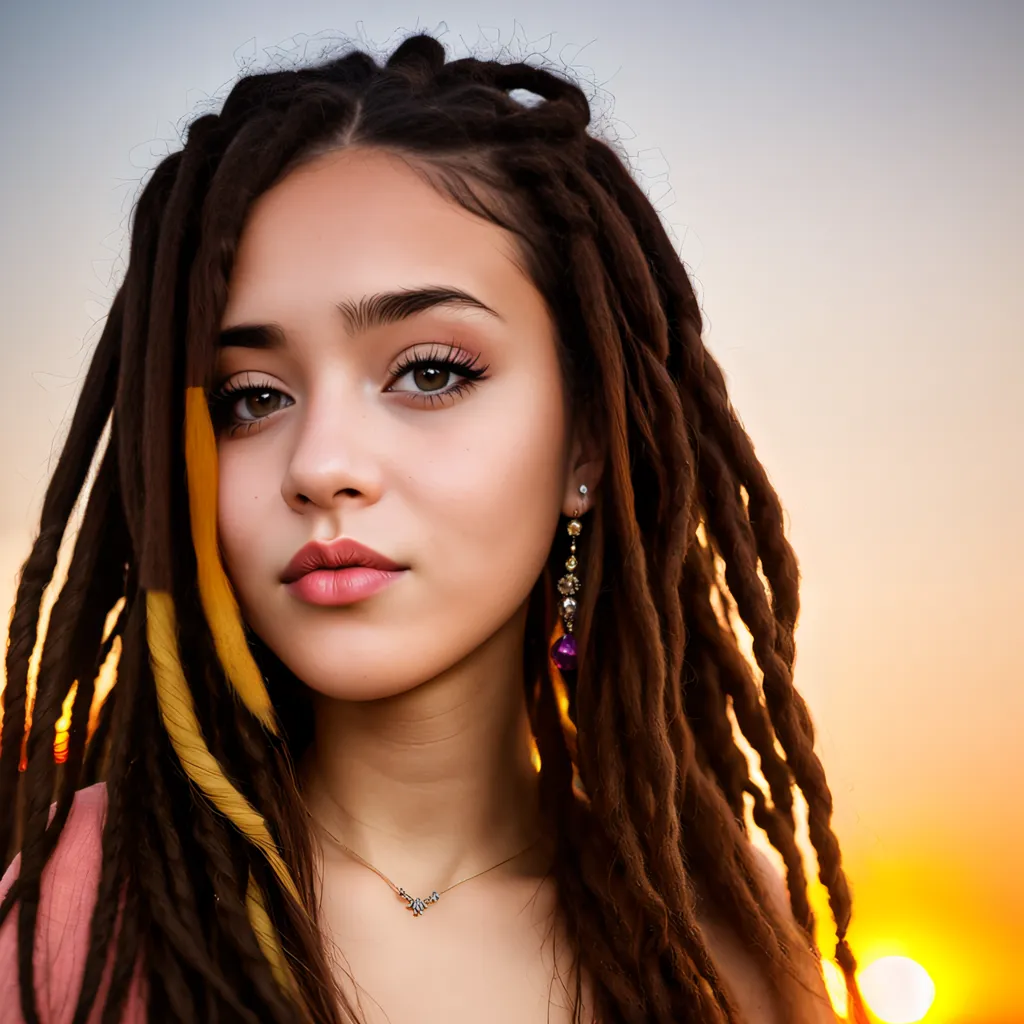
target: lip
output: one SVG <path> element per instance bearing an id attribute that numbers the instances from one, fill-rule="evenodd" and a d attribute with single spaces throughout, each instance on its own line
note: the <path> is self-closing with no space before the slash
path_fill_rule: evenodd
<path id="1" fill-rule="evenodd" d="M 369 597 L 383 589 L 400 576 L 407 568 L 368 547 L 348 538 L 341 538 L 331 542 L 314 541 L 305 545 L 295 554 L 282 573 L 281 581 L 293 596 L 308 603 L 320 605 L 335 606 L 351 604 Z"/>
<path id="2" fill-rule="evenodd" d="M 308 604 L 334 607 L 348 605 L 364 600 L 384 589 L 402 574 L 402 570 L 388 571 L 359 566 L 345 568 L 313 570 L 285 586 L 292 596 Z"/>
<path id="3" fill-rule="evenodd" d="M 372 549 L 349 538 L 340 538 L 331 542 L 312 541 L 300 548 L 282 572 L 281 581 L 288 584 L 296 581 L 305 575 L 320 569 L 340 569 L 354 567 L 363 567 L 385 571 L 399 571 L 406 568 Z"/>

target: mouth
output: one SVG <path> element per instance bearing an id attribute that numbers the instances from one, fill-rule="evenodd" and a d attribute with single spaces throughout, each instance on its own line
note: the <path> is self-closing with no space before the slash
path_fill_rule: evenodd
<path id="1" fill-rule="evenodd" d="M 391 572 L 400 571 L 406 568 L 366 546 L 346 537 L 330 542 L 313 541 L 307 544 L 296 553 L 282 573 L 281 582 L 287 584 L 295 582 L 307 574 L 321 570 L 340 570 L 352 568 L 365 568 Z"/>
<path id="2" fill-rule="evenodd" d="M 281 575 L 281 581 L 293 596 L 306 603 L 328 606 L 351 604 L 369 597 L 383 589 L 400 576 L 407 568 L 366 546 L 346 537 L 327 543 L 316 541 L 308 543 L 295 554 Z"/>

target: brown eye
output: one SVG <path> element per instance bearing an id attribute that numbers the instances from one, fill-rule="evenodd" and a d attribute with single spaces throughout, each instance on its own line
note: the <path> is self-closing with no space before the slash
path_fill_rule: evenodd
<path id="1" fill-rule="evenodd" d="M 390 374 L 390 382 L 384 391 L 408 395 L 409 400 L 418 402 L 432 409 L 436 404 L 449 405 L 486 377 L 487 366 L 478 366 L 479 358 L 453 346 L 434 345 L 420 355 L 415 349 L 404 354 Z"/>
<path id="2" fill-rule="evenodd" d="M 433 365 L 426 365 L 414 370 L 412 376 L 417 387 L 426 392 L 441 390 L 448 385 L 452 374 L 449 369 Z"/>
<path id="3" fill-rule="evenodd" d="M 280 392 L 271 389 L 248 392 L 239 399 L 235 406 L 234 412 L 237 419 L 244 422 L 262 418 L 284 407 L 282 400 L 286 397 Z"/>
<path id="4" fill-rule="evenodd" d="M 226 429 L 230 431 L 243 427 L 247 428 L 257 425 L 274 413 L 293 404 L 293 399 L 275 388 L 267 386 L 252 386 L 248 387 L 231 387 L 221 390 L 213 396 L 211 412 L 218 429 Z"/>

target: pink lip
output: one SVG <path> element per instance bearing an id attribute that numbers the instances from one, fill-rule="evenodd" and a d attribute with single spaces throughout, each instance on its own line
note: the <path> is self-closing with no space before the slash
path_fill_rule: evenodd
<path id="1" fill-rule="evenodd" d="M 308 603 L 327 606 L 348 605 L 367 598 L 383 589 L 396 579 L 406 568 L 367 547 L 347 538 L 326 543 L 315 541 L 307 544 L 297 552 L 281 575 L 281 580 L 293 596 Z"/>
<path id="2" fill-rule="evenodd" d="M 386 587 L 400 575 L 402 571 L 385 571 L 364 567 L 351 567 L 339 569 L 320 569 L 307 573 L 294 582 L 287 584 L 287 588 L 292 595 L 310 604 L 326 606 L 339 606 L 352 604 L 369 597 Z"/>

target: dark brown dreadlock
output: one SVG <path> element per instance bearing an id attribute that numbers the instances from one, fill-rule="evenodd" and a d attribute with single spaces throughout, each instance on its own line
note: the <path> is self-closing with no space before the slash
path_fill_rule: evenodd
<path id="1" fill-rule="evenodd" d="M 78 789 L 102 779 L 108 793 L 99 894 L 75 1024 L 85 1024 L 111 946 L 116 950 L 103 1024 L 116 1022 L 141 952 L 153 1021 L 341 1022 L 352 1010 L 337 996 L 314 911 L 313 846 L 292 769 L 310 732 L 296 688 L 279 685 L 284 669 L 254 636 L 246 641 L 217 557 L 206 504 L 211 439 L 204 395 L 241 229 L 252 202 L 297 164 L 341 146 L 379 147 L 400 154 L 454 201 L 518 235 L 527 271 L 555 317 L 574 412 L 601 441 L 606 464 L 585 551 L 590 575 L 578 615 L 579 671 L 561 680 L 546 659 L 553 597 L 547 572 L 534 591 L 525 660 L 544 811 L 557 838 L 556 878 L 562 912 L 606 1024 L 740 1021 L 696 925 L 697 892 L 706 893 L 777 985 L 794 969 L 784 926 L 769 906 L 746 832 L 745 805 L 785 861 L 792 910 L 811 947 L 813 922 L 796 836 L 794 786 L 807 801 L 810 836 L 836 924 L 838 957 L 859 1011 L 847 934 L 852 904 L 830 821 L 832 806 L 807 709 L 792 683 L 799 577 L 777 497 L 730 403 L 721 371 L 702 343 L 702 319 L 690 281 L 656 212 L 613 148 L 588 133 L 591 107 L 578 85 L 528 64 L 447 59 L 439 41 L 421 34 L 401 43 L 383 66 L 359 50 L 319 66 L 246 76 L 237 82 L 219 112 L 194 120 L 185 146 L 158 165 L 136 205 L 127 275 L 115 298 L 43 508 L 39 536 L 23 569 L 10 631 L 0 764 L 0 850 L 4 867 L 20 848 L 20 873 L 0 912 L 17 914 L 22 1015 L 36 1024 L 32 953 L 42 878 Z M 67 577 L 48 622 L 31 716 L 25 702 L 43 595 L 54 574 L 59 548 L 93 462 L 98 462 Z M 86 727 L 99 667 L 117 638 L 122 645 L 116 681 L 88 743 Z M 53 757 L 54 725 L 76 680 L 67 760 L 59 767 Z M 720 610 L 732 609 L 751 633 L 760 686 Z M 752 779 L 729 714 L 758 755 L 768 792 Z M 19 772 L 22 737 L 30 716 L 26 771 Z M 516 89 L 544 99 L 527 105 L 509 95 Z M 124 601 L 111 631 L 107 615 Z"/>

